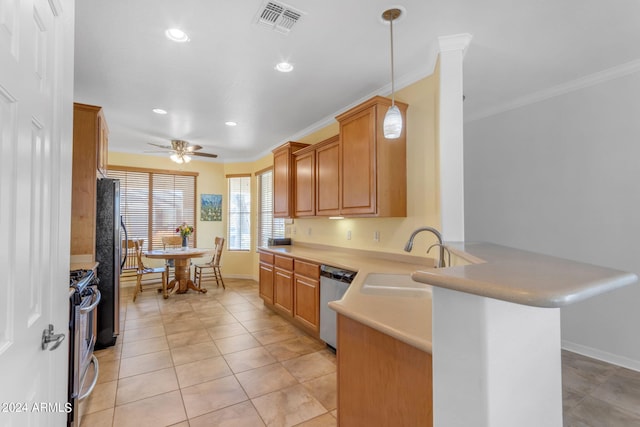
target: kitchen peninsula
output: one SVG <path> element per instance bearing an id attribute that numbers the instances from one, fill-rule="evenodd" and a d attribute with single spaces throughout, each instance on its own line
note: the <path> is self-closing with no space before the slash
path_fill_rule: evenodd
<path id="1" fill-rule="evenodd" d="M 339 314 L 338 342 L 346 330 L 341 327 L 353 321 L 422 352 L 430 363 L 433 357 L 433 421 L 433 425 L 460 426 L 562 426 L 562 414 L 560 339 L 560 307 L 637 282 L 637 275 L 491 244 L 447 244 L 461 264 L 439 269 L 431 268 L 434 260 L 402 255 L 307 245 L 264 248 L 260 249 L 359 271 L 343 299 L 328 304 Z M 342 397 L 339 377 L 339 417 L 341 421 L 349 414 Z M 386 277 L 390 283 L 377 289 L 369 283 L 374 276 Z M 338 376 L 347 371 L 338 348 Z M 399 352 L 408 360 L 415 360 L 403 349 Z M 387 344 L 390 352 L 397 349 L 396 344 Z M 406 275 L 411 275 L 414 281 L 406 281 Z M 366 353 L 363 360 L 369 360 L 372 356 Z"/>

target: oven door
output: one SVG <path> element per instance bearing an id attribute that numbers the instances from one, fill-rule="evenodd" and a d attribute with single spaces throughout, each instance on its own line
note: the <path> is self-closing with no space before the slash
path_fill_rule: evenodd
<path id="1" fill-rule="evenodd" d="M 70 401 L 72 408 L 68 421 L 68 425 L 76 427 L 80 425 L 79 402 L 91 394 L 97 382 L 99 371 L 99 366 L 97 358 L 93 354 L 96 336 L 95 334 L 97 317 L 96 309 L 102 297 L 96 286 L 89 286 L 79 304 L 74 307 L 74 319 L 72 328 L 73 336 L 73 349 L 70 370 L 72 389 L 70 393 Z"/>

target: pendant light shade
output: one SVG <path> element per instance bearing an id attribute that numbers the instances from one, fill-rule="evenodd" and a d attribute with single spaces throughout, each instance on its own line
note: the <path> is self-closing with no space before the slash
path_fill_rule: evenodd
<path id="1" fill-rule="evenodd" d="M 388 139 L 396 139 L 401 136 L 403 124 L 402 115 L 399 109 L 395 104 L 394 71 L 393 29 L 393 21 L 399 17 L 402 13 L 400 9 L 390 9 L 383 12 L 382 17 L 384 20 L 389 22 L 390 26 L 391 63 L 391 72 L 392 104 L 386 113 L 383 124 L 384 137 Z"/>
<path id="2" fill-rule="evenodd" d="M 396 105 L 391 105 L 385 115 L 383 125 L 383 129 L 385 138 L 390 139 L 395 139 L 399 138 L 402 132 L 402 128 L 403 124 L 402 115 L 399 109 Z"/>

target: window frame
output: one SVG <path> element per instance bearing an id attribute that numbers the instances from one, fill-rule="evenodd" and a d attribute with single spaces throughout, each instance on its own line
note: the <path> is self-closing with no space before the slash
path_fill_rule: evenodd
<path id="1" fill-rule="evenodd" d="M 227 222 L 227 250 L 231 252 L 250 252 L 252 245 L 251 220 L 252 211 L 251 174 L 226 174 L 228 195 L 227 214 L 228 221 Z M 240 204 L 244 205 L 238 209 L 236 201 L 234 198 L 234 193 L 238 193 L 242 196 L 244 195 L 249 200 L 242 200 Z M 236 216 L 239 216 L 238 222 L 239 228 L 239 236 L 232 236 L 232 229 L 236 223 Z M 244 185 L 242 181 L 238 182 L 240 191 L 232 191 L 232 184 L 238 180 L 244 180 L 248 180 Z M 247 222 L 246 229 L 246 234 L 243 226 L 243 220 Z M 235 246 L 238 240 L 240 246 Z M 248 239 L 245 239 L 245 235 L 248 235 Z"/>
<path id="2" fill-rule="evenodd" d="M 141 224 L 138 226 L 146 229 L 146 233 L 144 245 L 145 250 L 162 249 L 161 237 L 163 234 L 172 235 L 177 235 L 171 223 L 171 228 L 167 227 L 163 227 L 164 230 L 154 232 L 155 227 L 154 220 L 158 215 L 158 208 L 154 210 L 156 204 L 154 202 L 154 192 L 161 188 L 169 188 L 169 187 L 154 185 L 154 175 L 164 179 L 169 178 L 184 177 L 193 177 L 193 188 L 187 192 L 192 192 L 193 196 L 186 199 L 187 203 L 185 210 L 187 216 L 181 215 L 180 219 L 175 218 L 175 228 L 183 222 L 185 222 L 195 227 L 193 237 L 189 239 L 189 245 L 194 248 L 197 237 L 196 215 L 197 205 L 197 184 L 198 172 L 189 172 L 124 166 L 108 165 L 107 177 L 113 179 L 118 179 L 121 181 L 120 190 L 121 195 L 120 208 L 120 214 L 125 217 L 125 225 L 133 223 Z M 122 174 L 126 177 L 128 173 L 143 174 L 147 175 L 146 186 L 147 205 L 146 214 L 146 223 L 142 219 L 144 215 L 131 215 L 131 220 L 125 210 L 127 206 L 125 191 L 126 189 L 126 182 L 123 186 Z M 138 235 L 133 235 L 130 230 L 128 238 L 144 238 Z M 154 235 L 159 233 L 160 237 L 154 239 Z M 127 227 L 132 230 L 134 227 Z"/>
<path id="3" fill-rule="evenodd" d="M 267 239 L 272 238 L 285 238 L 285 222 L 284 218 L 276 218 L 273 213 L 274 199 L 275 195 L 274 192 L 273 179 L 274 167 L 269 167 L 255 173 L 256 177 L 257 206 L 256 249 L 261 246 L 267 246 Z M 269 199 L 263 194 L 265 187 L 263 184 L 263 180 L 267 174 L 271 175 L 270 187 L 271 193 L 269 206 Z M 266 209 L 269 209 L 271 225 L 268 228 L 263 226 L 266 220 Z M 268 232 L 267 236 L 263 235 Z"/>

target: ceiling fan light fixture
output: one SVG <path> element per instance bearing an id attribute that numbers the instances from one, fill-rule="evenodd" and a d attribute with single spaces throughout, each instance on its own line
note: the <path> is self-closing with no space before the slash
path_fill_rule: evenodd
<path id="1" fill-rule="evenodd" d="M 189 163 L 191 160 L 191 156 L 187 155 L 182 155 L 182 159 L 184 163 Z"/>
<path id="2" fill-rule="evenodd" d="M 187 42 L 190 40 L 189 36 L 183 31 L 177 28 L 170 28 L 165 31 L 165 34 L 168 39 L 172 41 L 180 43 Z"/>
<path id="3" fill-rule="evenodd" d="M 391 87 L 392 103 L 385 115 L 383 125 L 384 137 L 388 139 L 395 139 L 399 138 L 402 132 L 403 122 L 401 112 L 395 104 L 394 68 L 393 30 L 393 21 L 397 19 L 401 16 L 402 12 L 400 9 L 395 8 L 384 11 L 382 15 L 382 20 L 389 22 L 390 26 L 391 66 Z"/>
<path id="4" fill-rule="evenodd" d="M 293 65 L 287 62 L 279 62 L 275 67 L 276 70 L 283 73 L 287 73 L 292 71 L 294 67 L 293 66 Z"/>
<path id="5" fill-rule="evenodd" d="M 172 154 L 170 157 L 170 159 L 176 163 L 180 164 L 183 163 L 183 160 L 181 156 L 177 154 Z"/>

